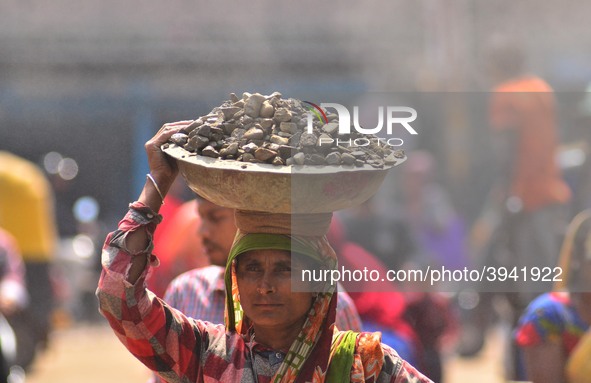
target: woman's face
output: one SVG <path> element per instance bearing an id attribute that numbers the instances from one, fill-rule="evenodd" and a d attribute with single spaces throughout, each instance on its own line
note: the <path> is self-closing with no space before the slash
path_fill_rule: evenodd
<path id="1" fill-rule="evenodd" d="M 313 299 L 312 293 L 306 292 L 291 292 L 291 272 L 300 274 L 302 269 L 306 267 L 304 263 L 294 258 L 293 263 L 289 251 L 265 249 L 263 250 L 252 250 L 240 255 L 237 264 L 236 273 L 241 305 L 245 313 L 252 321 L 255 326 L 285 328 L 302 325 L 311 306 Z"/>

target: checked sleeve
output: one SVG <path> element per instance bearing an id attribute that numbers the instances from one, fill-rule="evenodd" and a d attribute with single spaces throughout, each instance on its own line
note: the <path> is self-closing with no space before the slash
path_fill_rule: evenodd
<path id="1" fill-rule="evenodd" d="M 102 271 L 97 291 L 101 313 L 108 321 L 118 338 L 130 352 L 146 366 L 159 374 L 169 382 L 195 382 L 200 373 L 202 350 L 206 346 L 209 335 L 204 323 L 187 318 L 179 312 L 171 308 L 146 289 L 145 278 L 151 263 L 157 263 L 157 259 L 150 254 L 152 247 L 151 238 L 160 217 L 144 206 L 136 202 L 130 206 L 130 210 L 120 223 L 118 229 L 107 236 L 102 253 Z M 148 247 L 142 252 L 132 255 L 126 250 L 125 241 L 127 234 L 136 230 L 146 230 L 150 239 Z M 126 281 L 132 257 L 149 257 L 148 265 L 137 282 L 133 285 Z"/>

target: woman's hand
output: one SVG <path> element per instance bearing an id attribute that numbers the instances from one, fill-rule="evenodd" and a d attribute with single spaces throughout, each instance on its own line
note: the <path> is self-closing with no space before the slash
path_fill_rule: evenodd
<path id="1" fill-rule="evenodd" d="M 147 179 L 141 194 L 138 200 L 148 206 L 157 213 L 163 201 L 163 200 L 174 181 L 178 173 L 178 169 L 175 160 L 171 158 L 162 151 L 161 146 L 169 140 L 172 135 L 181 131 L 194 121 L 180 121 L 177 122 L 165 124 L 145 145 L 151 175 L 159 190 L 158 191 L 150 179 Z"/>
<path id="2" fill-rule="evenodd" d="M 178 173 L 178 169 L 175 161 L 169 157 L 161 150 L 161 146 L 169 140 L 172 135 L 181 131 L 194 121 L 189 120 L 165 124 L 145 145 L 145 149 L 147 154 L 150 171 L 164 196 L 174 181 Z"/>

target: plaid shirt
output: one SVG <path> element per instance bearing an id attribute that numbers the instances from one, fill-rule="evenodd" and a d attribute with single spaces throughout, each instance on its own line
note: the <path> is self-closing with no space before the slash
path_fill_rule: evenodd
<path id="1" fill-rule="evenodd" d="M 130 231 L 146 229 L 151 235 L 156 227 L 157 217 L 136 205 L 119 224 L 119 229 L 107 236 L 102 255 L 103 268 L 97 291 L 101 313 L 105 316 L 118 338 L 131 353 L 149 368 L 171 383 L 216 382 L 268 383 L 280 365 L 281 353 L 266 349 L 234 332 L 226 332 L 224 326 L 189 318 L 169 306 L 146 289 L 145 280 L 149 264 L 135 284 L 125 281 L 133 256 L 144 256 L 154 260 L 149 254 L 152 247 L 151 243 L 143 253 L 132 255 L 125 249 L 125 236 Z M 390 347 L 384 345 L 384 363 L 376 383 L 430 382 L 396 354 Z M 250 357 L 254 356 L 254 368 Z"/>
<path id="2" fill-rule="evenodd" d="M 224 277 L 224 268 L 217 266 L 210 266 L 192 270 L 182 274 L 174 279 L 166 290 L 164 300 L 173 307 L 179 310 L 189 317 L 196 318 L 214 323 L 224 323 L 225 294 Z M 361 320 L 349 295 L 341 291 L 338 296 L 336 325 L 341 330 L 351 330 L 357 332 L 361 332 Z"/>

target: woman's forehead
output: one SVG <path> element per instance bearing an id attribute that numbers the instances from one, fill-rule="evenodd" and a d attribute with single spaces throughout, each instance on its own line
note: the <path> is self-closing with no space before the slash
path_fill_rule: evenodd
<path id="1" fill-rule="evenodd" d="M 285 250 L 271 249 L 258 249 L 256 250 L 250 250 L 238 256 L 239 262 L 258 262 L 262 263 L 264 262 L 275 263 L 294 262 L 297 264 L 306 264 L 306 257 L 302 255 Z"/>
<path id="2" fill-rule="evenodd" d="M 291 261 L 291 253 L 285 250 L 271 249 L 257 249 L 255 250 L 250 250 L 245 252 L 239 256 L 240 261 L 255 260 L 260 261 L 264 260 L 269 261 Z"/>

